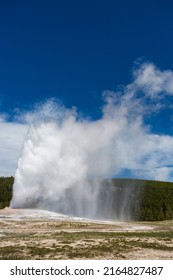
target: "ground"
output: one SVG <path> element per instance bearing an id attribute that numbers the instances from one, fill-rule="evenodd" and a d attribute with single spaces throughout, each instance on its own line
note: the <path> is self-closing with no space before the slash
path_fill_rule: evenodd
<path id="1" fill-rule="evenodd" d="M 50 212 L 30 209 L 11 209 L 7 208 L 0 211 L 0 259 L 51 259 L 140 259 L 144 259 L 148 260 L 153 259 L 173 259 L 173 221 L 153 222 L 109 222 L 93 221 L 85 219 L 75 219 L 71 217 L 65 216 Z"/>

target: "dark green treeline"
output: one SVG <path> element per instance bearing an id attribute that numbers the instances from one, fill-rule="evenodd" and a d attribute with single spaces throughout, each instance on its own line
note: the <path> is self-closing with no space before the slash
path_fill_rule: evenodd
<path id="1" fill-rule="evenodd" d="M 12 188 L 14 181 L 14 177 L 0 177 L 0 209 L 4 208 L 9 206 L 12 196 Z"/>
<path id="2" fill-rule="evenodd" d="M 124 202 L 125 213 L 128 211 L 130 217 L 134 220 L 149 221 L 157 221 L 173 219 L 173 183 L 171 182 L 150 181 L 146 180 L 126 179 L 112 179 L 108 184 L 107 181 L 104 181 L 102 189 L 100 196 L 100 203 L 104 206 L 104 201 L 107 199 L 112 198 L 111 209 L 111 217 L 116 219 L 116 215 Z M 10 203 L 12 196 L 12 188 L 14 181 L 14 177 L 0 177 L 0 208 L 8 207 Z"/>
<path id="3" fill-rule="evenodd" d="M 125 217 L 128 217 L 127 213 L 129 213 L 129 218 L 140 221 L 157 221 L 173 219 L 173 182 L 166 182 L 146 180 L 128 179 L 112 179 L 112 195 L 113 197 L 117 196 L 120 205 L 124 204 L 124 211 L 126 211 Z M 113 213 L 117 211 L 117 209 L 113 209 Z M 113 207 L 116 207 L 115 203 L 113 203 Z"/>

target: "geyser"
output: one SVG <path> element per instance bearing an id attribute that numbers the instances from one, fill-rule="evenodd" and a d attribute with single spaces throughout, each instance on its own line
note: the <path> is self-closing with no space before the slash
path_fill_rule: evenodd
<path id="1" fill-rule="evenodd" d="M 122 92 L 115 93 L 109 92 L 104 92 L 104 105 L 102 109 L 102 117 L 97 120 L 91 120 L 80 116 L 75 109 L 67 109 L 51 99 L 42 105 L 38 106 L 31 112 L 24 114 L 23 118 L 31 124 L 24 145 L 15 176 L 15 182 L 13 188 L 13 197 L 11 203 L 11 207 L 19 208 L 34 207 L 51 210 L 76 216 L 105 219 L 114 218 L 127 218 L 129 192 L 125 192 L 121 198 L 121 204 L 118 197 L 113 199 L 111 193 L 104 194 L 102 180 L 121 174 L 122 170 L 129 170 L 135 175 L 156 179 L 160 176 L 169 176 L 169 168 L 172 164 L 173 139 L 168 136 L 152 134 L 150 127 L 145 125 L 144 117 L 150 113 L 154 112 L 156 107 L 160 109 L 159 100 L 164 101 L 161 92 L 172 93 L 169 81 L 172 77 L 172 73 L 168 75 L 159 71 L 151 64 L 144 64 L 134 72 L 134 82 L 123 88 Z M 112 203 L 118 203 L 118 213 L 112 214 Z M 107 190 L 111 188 L 111 183 L 106 186 Z M 163 181 L 169 178 L 162 177 Z"/>
<path id="2" fill-rule="evenodd" d="M 12 203 L 11 201 L 11 207 L 37 207 L 77 216 L 82 216 L 95 218 L 101 210 L 98 206 L 97 200 L 100 187 L 100 181 L 104 178 L 110 176 L 113 171 L 113 166 L 115 166 L 115 158 L 111 156 L 113 145 L 116 136 L 119 130 L 119 126 L 114 123 L 112 118 L 106 116 L 102 119 L 94 122 L 81 119 L 77 119 L 76 113 L 73 111 L 69 112 L 64 109 L 63 116 L 59 117 L 51 115 L 51 119 L 48 120 L 41 117 L 41 121 L 34 120 L 35 124 L 30 127 L 18 165 L 15 180 Z M 49 101 L 45 106 L 53 107 L 59 110 L 58 105 Z"/>

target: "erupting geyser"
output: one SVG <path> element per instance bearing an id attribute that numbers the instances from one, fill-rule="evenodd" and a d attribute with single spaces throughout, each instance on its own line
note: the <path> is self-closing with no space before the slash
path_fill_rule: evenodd
<path id="1" fill-rule="evenodd" d="M 100 187 L 100 180 L 111 176 L 116 166 L 116 158 L 115 151 L 113 147 L 120 129 L 119 125 L 115 123 L 113 118 L 106 113 L 102 119 L 97 121 L 89 121 L 82 119 L 78 119 L 76 112 L 63 109 L 51 101 L 43 106 L 43 112 L 47 107 L 51 108 L 49 118 L 43 115 L 40 120 L 34 120 L 34 124 L 30 127 L 27 138 L 24 145 L 22 156 L 19 161 L 16 174 L 12 201 L 10 206 L 19 208 L 30 207 L 38 207 L 78 216 L 97 217 L 101 210 L 97 206 L 97 200 Z M 57 115 L 54 110 L 62 111 L 62 115 Z"/>
<path id="2" fill-rule="evenodd" d="M 102 196 L 103 187 L 101 182 L 104 180 L 120 174 L 122 170 L 131 170 L 132 174 L 157 180 L 161 173 L 166 176 L 170 175 L 167 165 L 172 164 L 172 159 L 173 155 L 169 154 L 173 146 L 173 139 L 168 136 L 161 136 L 151 133 L 149 127 L 144 124 L 144 116 L 150 112 L 154 111 L 152 106 L 159 105 L 155 95 L 163 91 L 168 91 L 169 87 L 169 80 L 164 72 L 162 73 L 151 64 L 143 64 L 134 74 L 135 78 L 133 83 L 123 88 L 123 92 L 114 93 L 110 92 L 104 93 L 104 98 L 105 104 L 102 109 L 102 117 L 97 120 L 89 120 L 78 115 L 75 109 L 70 110 L 59 105 L 54 101 L 50 100 L 32 112 L 27 113 L 26 117 L 30 124 L 30 128 L 23 149 L 16 173 L 13 189 L 13 197 L 11 203 L 11 207 L 18 208 L 34 207 L 51 210 L 67 214 L 78 216 L 83 216 L 93 218 L 112 218 L 110 214 L 113 201 L 111 195 L 106 195 L 105 200 Z M 125 213 L 124 209 L 128 204 L 128 193 L 123 194 L 124 200 L 119 206 L 122 211 L 119 211 L 118 218 L 122 218 Z M 160 84 L 161 79 L 165 82 Z M 163 180 L 168 178 L 162 177 Z M 151 104 L 149 108 L 149 100 Z M 116 212 L 114 216 L 116 219 Z"/>

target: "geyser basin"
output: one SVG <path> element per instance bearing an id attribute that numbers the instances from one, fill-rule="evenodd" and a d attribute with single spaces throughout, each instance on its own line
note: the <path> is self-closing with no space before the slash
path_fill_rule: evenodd
<path id="1" fill-rule="evenodd" d="M 76 221 L 74 220 L 81 221 L 89 221 L 89 220 L 81 218 L 73 217 L 67 215 L 63 215 L 63 214 L 50 211 L 43 210 L 39 209 L 15 209 L 6 207 L 2 210 L 0 210 L 0 219 L 6 219 L 19 220 L 23 219 L 36 220 L 46 220 L 71 221 Z"/>

